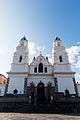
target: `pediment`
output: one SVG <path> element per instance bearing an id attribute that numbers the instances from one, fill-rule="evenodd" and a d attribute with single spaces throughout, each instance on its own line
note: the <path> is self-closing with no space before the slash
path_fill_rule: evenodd
<path id="1" fill-rule="evenodd" d="M 51 65 L 51 64 L 48 59 L 48 57 L 45 58 L 41 53 L 39 56 L 33 58 L 33 61 L 29 64 L 32 65 L 39 65 L 39 63 L 43 63 L 45 65 Z"/>

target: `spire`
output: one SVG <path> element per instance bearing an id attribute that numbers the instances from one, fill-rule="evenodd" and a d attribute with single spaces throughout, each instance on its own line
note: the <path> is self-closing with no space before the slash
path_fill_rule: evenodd
<path id="1" fill-rule="evenodd" d="M 25 34 L 21 39 L 21 41 L 26 41 L 24 40 L 28 41 L 25 36 Z"/>

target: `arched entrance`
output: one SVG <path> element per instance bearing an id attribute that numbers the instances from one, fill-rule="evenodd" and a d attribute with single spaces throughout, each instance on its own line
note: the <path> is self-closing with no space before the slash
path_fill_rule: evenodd
<path id="1" fill-rule="evenodd" d="M 45 101 L 45 90 L 44 83 L 42 83 L 41 80 L 37 86 L 37 103 L 40 104 L 38 103 L 43 104 Z"/>

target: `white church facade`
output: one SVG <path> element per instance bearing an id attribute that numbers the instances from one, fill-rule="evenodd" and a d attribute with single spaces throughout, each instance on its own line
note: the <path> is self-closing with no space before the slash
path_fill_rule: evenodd
<path id="1" fill-rule="evenodd" d="M 55 92 L 63 92 L 67 89 L 69 90 L 70 94 L 77 94 L 77 91 L 75 79 L 75 72 L 72 72 L 71 67 L 69 63 L 68 56 L 65 48 L 61 39 L 57 37 L 55 38 L 53 46 L 54 51 L 52 57 L 53 55 L 52 59 L 53 63 L 50 63 L 48 59 L 48 57 L 46 57 L 41 54 L 39 54 L 39 56 L 33 58 L 32 62 L 30 64 L 29 61 L 29 56 L 28 41 L 24 36 L 19 42 L 18 46 L 16 47 L 16 51 L 14 52 L 13 59 L 13 63 L 12 61 L 10 72 L 7 72 L 9 80 L 8 81 L 7 87 L 6 89 L 6 93 L 11 94 L 24 94 L 30 96 L 37 96 L 37 99 L 44 99 L 44 95 L 46 97 L 50 97 Z"/>

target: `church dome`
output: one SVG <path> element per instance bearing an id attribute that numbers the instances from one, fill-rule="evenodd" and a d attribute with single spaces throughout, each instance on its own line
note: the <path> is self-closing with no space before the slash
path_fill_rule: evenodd
<path id="1" fill-rule="evenodd" d="M 26 36 L 22 37 L 20 41 L 27 41 L 26 37 L 24 37 Z"/>

